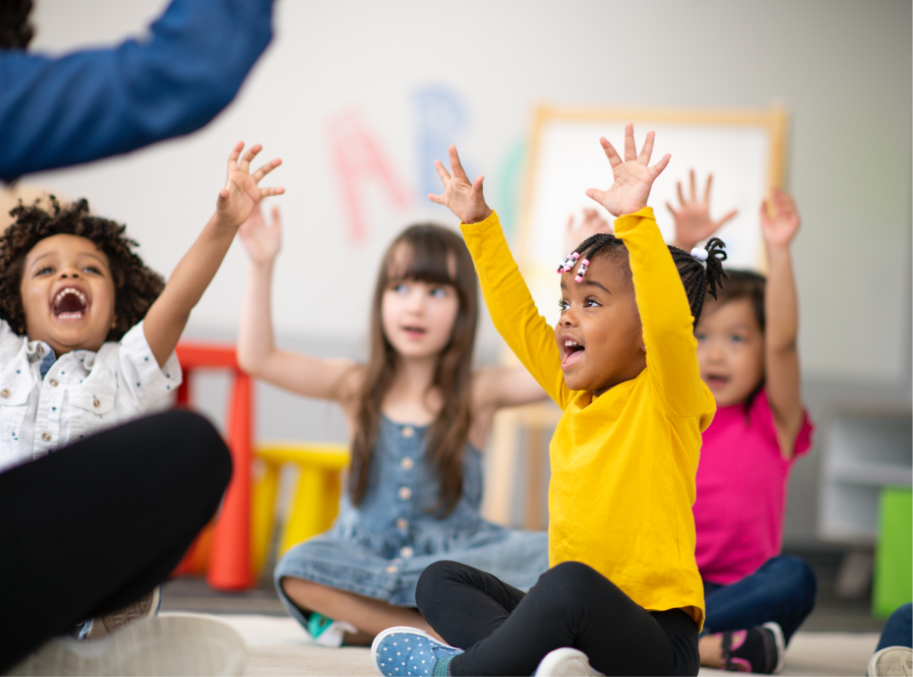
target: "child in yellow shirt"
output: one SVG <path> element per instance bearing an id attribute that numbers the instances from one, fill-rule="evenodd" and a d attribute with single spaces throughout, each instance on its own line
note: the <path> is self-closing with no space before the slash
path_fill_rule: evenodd
<path id="1" fill-rule="evenodd" d="M 715 408 L 713 397 L 700 378 L 693 328 L 708 288 L 713 295 L 723 275 L 719 240 L 691 254 L 665 246 L 647 201 L 652 183 L 669 162 L 668 154 L 651 168 L 652 131 L 638 156 L 631 124 L 626 129 L 624 161 L 606 139 L 600 140 L 614 172 L 614 184 L 606 191 L 591 189 L 586 193 L 616 216 L 615 235 L 599 234 L 585 240 L 561 266 L 561 316 L 553 332 L 538 312 L 508 248 L 495 213 L 484 202 L 481 177 L 469 183 L 453 146 L 449 152 L 453 177 L 437 164 L 446 192 L 430 198 L 458 215 L 494 324 L 527 369 L 564 411 L 550 445 L 549 532 L 550 569 L 526 595 L 481 571 L 447 561 L 430 566 L 419 581 L 415 600 L 430 625 L 451 647 L 412 629 L 394 628 L 377 635 L 372 651 L 382 674 L 526 675 L 561 674 L 577 665 L 607 674 L 697 675 L 698 637 L 704 614 L 702 585 L 694 557 L 695 532 L 691 510 L 702 431 L 710 424 Z"/>

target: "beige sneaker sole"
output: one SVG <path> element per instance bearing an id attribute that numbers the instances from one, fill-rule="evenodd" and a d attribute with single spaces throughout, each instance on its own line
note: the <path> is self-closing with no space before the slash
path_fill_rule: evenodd
<path id="1" fill-rule="evenodd" d="M 241 638 L 231 627 L 218 621 L 188 616 L 170 615 L 144 619 L 131 623 L 114 634 L 98 641 L 86 642 L 64 637 L 52 639 L 9 671 L 7 675 L 51 675 L 72 676 L 95 675 L 107 676 L 120 675 L 132 677 L 160 675 L 165 676 L 192 675 L 240 675 L 243 669 L 246 650 Z"/>

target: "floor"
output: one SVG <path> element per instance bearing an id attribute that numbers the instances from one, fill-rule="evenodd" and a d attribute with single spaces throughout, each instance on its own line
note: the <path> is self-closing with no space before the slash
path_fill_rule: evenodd
<path id="1" fill-rule="evenodd" d="M 162 613 L 205 613 L 231 625 L 243 638 L 249 651 L 244 675 L 376 675 L 367 649 L 352 648 L 328 649 L 312 644 L 296 622 L 287 616 L 269 580 L 262 581 L 258 587 L 246 591 L 230 593 L 214 591 L 200 578 L 184 577 L 167 582 L 163 590 Z M 884 621 L 870 616 L 871 601 L 868 594 L 856 599 L 841 599 L 834 592 L 840 561 L 839 553 L 809 553 L 800 553 L 815 569 L 819 585 L 816 608 L 791 643 L 782 675 L 864 675 L 867 660 L 873 651 Z M 702 675 L 725 674 L 704 669 Z"/>

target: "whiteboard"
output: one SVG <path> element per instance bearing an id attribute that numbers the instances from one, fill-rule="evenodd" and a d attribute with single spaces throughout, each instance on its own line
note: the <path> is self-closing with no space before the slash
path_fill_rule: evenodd
<path id="1" fill-rule="evenodd" d="M 714 175 L 710 207 L 711 218 L 716 219 L 736 208 L 740 213 L 715 234 L 727 244 L 727 267 L 764 271 L 765 263 L 759 220 L 759 207 L 772 186 L 782 187 L 786 113 L 780 108 L 757 111 L 636 111 L 556 108 L 541 106 L 536 109 L 532 134 L 530 166 L 520 230 L 519 264 L 540 311 L 552 325 L 558 318 L 559 278 L 555 271 L 564 256 L 564 226 L 570 213 L 578 216 L 583 208 L 597 208 L 610 223 L 614 219 L 584 193 L 588 187 L 606 189 L 612 182 L 611 168 L 598 139 L 603 135 L 623 154 L 624 125 L 633 121 L 638 151 L 648 131 L 656 133 L 651 165 L 670 152 L 672 160 L 654 184 L 649 199 L 666 242 L 672 242 L 674 221 L 665 204 L 679 207 L 676 184 L 681 180 L 686 200 L 689 194 L 689 169 L 695 169 L 698 197 L 702 197 L 708 172 Z"/>

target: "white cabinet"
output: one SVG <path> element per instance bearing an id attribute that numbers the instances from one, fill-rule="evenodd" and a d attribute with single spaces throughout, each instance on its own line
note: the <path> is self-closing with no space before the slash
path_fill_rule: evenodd
<path id="1" fill-rule="evenodd" d="M 837 410 L 831 418 L 826 434 L 821 479 L 820 501 L 818 519 L 818 535 L 823 540 L 859 546 L 873 546 L 877 536 L 879 498 L 882 488 L 887 485 L 911 486 L 913 479 L 913 422 L 910 409 L 891 403 L 881 407 L 869 405 L 858 409 L 846 408 Z"/>

